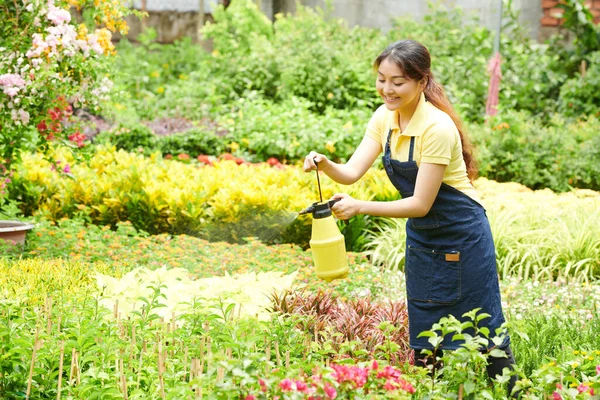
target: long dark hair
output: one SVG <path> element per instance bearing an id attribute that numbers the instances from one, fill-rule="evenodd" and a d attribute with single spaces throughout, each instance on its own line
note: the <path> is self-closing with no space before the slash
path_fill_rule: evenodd
<path id="1" fill-rule="evenodd" d="M 466 132 L 461 120 L 448 99 L 441 84 L 436 81 L 431 71 L 431 59 L 430 54 L 426 47 L 420 43 L 413 40 L 400 40 L 391 44 L 378 56 L 374 62 L 374 68 L 378 69 L 381 63 L 387 59 L 394 62 L 410 79 L 418 82 L 426 78 L 427 82 L 424 91 L 425 98 L 435 106 L 449 115 L 455 124 L 459 132 L 462 144 L 462 151 L 467 170 L 467 175 L 471 181 L 477 177 L 478 171 L 477 165 L 473 155 L 473 147 Z"/>

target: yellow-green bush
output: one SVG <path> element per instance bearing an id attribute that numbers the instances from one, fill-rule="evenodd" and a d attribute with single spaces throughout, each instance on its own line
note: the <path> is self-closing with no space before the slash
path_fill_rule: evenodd
<path id="1" fill-rule="evenodd" d="M 263 239 L 294 241 L 300 237 L 307 241 L 310 218 L 302 217 L 294 222 L 297 212 L 319 199 L 315 173 L 305 173 L 295 166 L 272 167 L 266 164 L 237 164 L 232 161 L 219 161 L 212 167 L 163 159 L 158 153 L 149 157 L 105 147 L 99 149 L 86 161 L 77 161 L 68 148 L 55 149 L 54 159 L 60 161 L 57 168 L 40 155 L 24 154 L 22 165 L 15 177 L 15 182 L 25 209 L 31 212 L 41 212 L 55 220 L 83 213 L 92 222 L 103 225 L 129 220 L 137 228 L 152 233 L 166 232 L 183 233 L 224 240 L 238 240 L 246 236 L 257 236 Z M 344 192 L 361 199 L 391 200 L 398 197 L 397 192 L 389 182 L 382 171 L 373 168 L 359 183 L 349 186 L 338 185 L 324 175 L 321 180 L 323 198 L 327 199 L 335 193 Z M 69 164 L 70 174 L 64 173 L 65 164 Z"/>
<path id="2" fill-rule="evenodd" d="M 95 272 L 120 276 L 121 272 L 102 262 L 92 264 L 83 262 L 57 259 L 49 260 L 32 258 L 13 261 L 0 259 L 0 297 L 24 302 L 34 305 L 44 304 L 47 297 L 60 298 L 80 294 L 85 294 L 91 289 L 96 289 Z"/>

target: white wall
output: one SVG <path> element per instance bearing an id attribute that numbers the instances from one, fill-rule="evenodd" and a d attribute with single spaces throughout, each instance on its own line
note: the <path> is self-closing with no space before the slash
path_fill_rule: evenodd
<path id="1" fill-rule="evenodd" d="M 420 21 L 429 11 L 427 0 L 333 0 L 334 15 L 346 19 L 350 26 L 358 25 L 377 28 L 387 32 L 392 26 L 392 18 L 410 15 Z M 454 6 L 462 8 L 466 13 L 477 16 L 484 25 L 495 30 L 498 25 L 498 10 L 499 0 L 441 0 L 442 3 L 450 7 Z M 520 10 L 520 22 L 529 29 L 531 37 L 537 38 L 542 14 L 541 0 L 513 0 L 513 7 Z M 325 8 L 325 0 L 302 0 L 302 5 Z M 283 0 L 283 12 L 291 12 L 295 11 L 295 0 Z"/>

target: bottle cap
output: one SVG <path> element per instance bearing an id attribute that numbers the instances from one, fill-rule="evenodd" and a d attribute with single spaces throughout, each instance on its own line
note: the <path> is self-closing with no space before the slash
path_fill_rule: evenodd
<path id="1" fill-rule="evenodd" d="M 325 218 L 331 216 L 332 214 L 330 207 L 330 205 L 326 202 L 322 203 L 313 203 L 314 210 L 313 211 L 313 218 L 318 219 Z"/>

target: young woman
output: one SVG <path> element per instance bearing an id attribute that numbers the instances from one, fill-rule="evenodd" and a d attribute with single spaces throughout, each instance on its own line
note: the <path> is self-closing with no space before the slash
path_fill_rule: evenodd
<path id="1" fill-rule="evenodd" d="M 345 194 L 337 194 L 333 197 L 340 200 L 331 208 L 337 218 L 346 220 L 357 214 L 403 218 L 407 218 L 405 267 L 409 321 L 410 343 L 415 352 L 416 363 L 425 361 L 419 350 L 432 348 L 425 337 L 417 338 L 420 332 L 431 329 L 432 325 L 450 314 L 461 320 L 464 313 L 479 308 L 492 316 L 480 322 L 480 326 L 487 326 L 492 336 L 504 322 L 496 266 L 495 250 L 488 219 L 471 182 L 477 172 L 470 146 L 461 123 L 444 93 L 443 88 L 435 81 L 430 68 L 430 54 L 422 44 L 411 40 L 400 40 L 388 46 L 373 63 L 377 73 L 376 89 L 385 103 L 375 111 L 368 125 L 365 136 L 347 164 L 338 164 L 315 152 L 308 153 L 304 162 L 304 171 L 314 170 L 316 161 L 322 171 L 339 183 L 351 184 L 359 180 L 382 152 L 385 170 L 391 182 L 400 192 L 403 199 L 389 202 L 360 201 Z M 506 352 L 507 358 L 491 358 L 487 371 L 492 377 L 514 364 L 508 335 L 500 348 Z M 446 337 L 442 349 L 456 349 L 461 344 Z"/>

